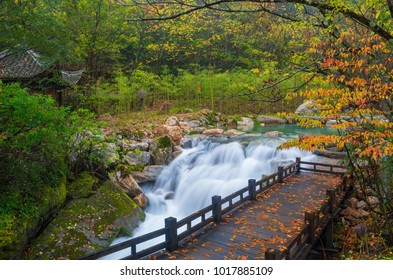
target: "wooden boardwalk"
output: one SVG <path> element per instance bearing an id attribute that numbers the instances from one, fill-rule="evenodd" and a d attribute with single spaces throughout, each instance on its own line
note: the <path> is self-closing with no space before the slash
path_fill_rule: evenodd
<path id="1" fill-rule="evenodd" d="M 212 197 L 212 204 L 201 209 L 178 221 L 175 217 L 169 217 L 165 219 L 165 227 L 95 252 L 80 258 L 87 260 L 109 257 L 121 251 L 124 260 L 139 259 L 217 259 L 303 259 L 313 246 L 324 243 L 322 247 L 333 250 L 333 219 L 339 212 L 342 201 L 353 189 L 352 174 L 346 174 L 346 168 L 342 166 L 312 162 L 306 162 L 296 157 L 296 162 L 285 167 L 279 165 L 278 172 L 263 177 L 259 180 L 250 179 L 247 186 L 223 198 L 217 195 Z M 147 248 L 139 245 L 152 240 L 157 240 L 155 244 Z"/>
<path id="2" fill-rule="evenodd" d="M 223 217 L 223 221 L 219 223 L 212 223 L 198 232 L 195 233 L 182 242 L 177 250 L 153 258 L 162 259 L 190 259 L 203 260 L 210 259 L 214 260 L 237 259 L 264 259 L 266 249 L 271 248 L 276 248 L 280 250 L 285 250 L 285 245 L 295 236 L 299 235 L 304 225 L 305 212 L 316 211 L 326 200 L 326 191 L 342 184 L 341 176 L 334 174 L 328 174 L 307 172 L 299 174 L 295 174 L 285 179 L 283 183 L 279 183 L 266 192 L 258 195 L 256 201 L 250 201 L 243 204 L 239 208 Z"/>

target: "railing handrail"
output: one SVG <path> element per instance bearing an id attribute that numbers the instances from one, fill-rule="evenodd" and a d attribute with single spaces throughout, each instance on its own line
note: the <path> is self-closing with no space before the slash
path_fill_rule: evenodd
<path id="1" fill-rule="evenodd" d="M 268 248 L 266 251 L 266 255 L 268 259 L 297 259 L 300 253 L 304 250 L 306 246 L 312 247 L 317 240 L 317 238 L 321 235 L 324 228 L 327 223 L 332 221 L 333 218 L 338 214 L 340 205 L 344 199 L 352 189 L 353 187 L 352 183 L 348 183 L 347 179 L 343 173 L 342 176 L 342 180 L 341 184 L 336 185 L 333 190 L 327 190 L 327 197 L 317 210 L 313 212 L 305 212 L 305 222 L 300 231 L 300 233 L 290 239 L 285 245 L 283 250 L 277 250 L 273 248 Z M 326 167 L 326 164 L 322 165 Z"/>
<path id="2" fill-rule="evenodd" d="M 140 244 L 159 237 L 165 235 L 167 240 L 169 235 L 168 232 L 172 231 L 176 231 L 176 236 L 172 237 L 176 239 L 176 243 L 172 250 L 177 248 L 176 244 L 198 230 L 206 226 L 212 222 L 220 222 L 222 215 L 234 210 L 247 201 L 253 200 L 253 195 L 259 194 L 265 192 L 278 183 L 282 183 L 283 179 L 303 170 L 308 170 L 301 167 L 301 164 L 312 164 L 315 168 L 310 171 L 325 172 L 316 169 L 315 166 L 321 166 L 335 168 L 345 168 L 341 166 L 300 161 L 300 158 L 296 158 L 296 162 L 286 166 L 278 166 L 278 172 L 262 177 L 260 180 L 256 181 L 252 179 L 249 180 L 249 185 L 223 198 L 216 196 L 215 201 L 212 197 L 212 204 L 191 214 L 179 221 L 174 218 L 171 217 L 166 219 L 165 222 L 170 219 L 175 219 L 174 223 L 173 228 L 165 227 L 149 233 L 128 240 L 85 256 L 79 259 L 97 259 L 117 252 L 127 248 L 131 248 L 131 253 L 125 259 L 142 258 L 164 249 L 168 250 L 168 246 L 173 243 L 169 240 L 144 249 L 136 253 L 136 245 Z M 177 230 L 184 226 L 187 225 L 187 229 L 179 234 Z M 198 219 L 202 220 L 192 226 L 192 222 Z M 228 207 L 222 209 L 222 206 L 228 202 Z M 205 216 L 210 212 L 212 212 L 211 216 Z M 341 174 L 337 172 L 328 172 L 330 173 Z M 233 202 L 237 197 L 239 201 Z M 247 191 L 248 195 L 244 195 Z M 215 211 L 216 208 L 220 211 Z"/>

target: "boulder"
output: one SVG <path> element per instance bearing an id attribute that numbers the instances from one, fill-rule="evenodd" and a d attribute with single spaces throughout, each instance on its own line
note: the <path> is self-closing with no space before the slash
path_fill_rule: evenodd
<path id="1" fill-rule="evenodd" d="M 261 115 L 257 117 L 257 120 L 262 123 L 267 124 L 285 124 L 286 122 L 286 120 L 280 118 L 269 116 L 267 116 Z"/>
<path id="2" fill-rule="evenodd" d="M 367 227 L 364 223 L 360 223 L 362 224 L 359 224 L 353 227 L 354 232 L 360 237 L 362 237 L 366 235 L 367 231 Z"/>
<path id="3" fill-rule="evenodd" d="M 169 136 L 173 141 L 176 145 L 178 145 L 183 137 L 183 133 L 182 128 L 178 127 L 180 126 L 174 126 L 162 125 L 155 128 L 155 134 L 161 136 Z"/>
<path id="4" fill-rule="evenodd" d="M 120 169 L 120 170 L 112 172 L 108 174 L 110 180 L 119 186 L 120 186 L 123 191 L 131 198 L 133 198 L 143 193 L 143 192 L 139 185 L 133 177 L 132 175 L 126 173 L 129 173 L 124 171 L 126 170 L 124 169 Z"/>
<path id="5" fill-rule="evenodd" d="M 153 165 L 165 165 L 171 162 L 172 158 L 172 153 L 173 151 L 171 138 L 168 136 L 162 136 L 156 138 L 151 141 L 149 149 L 150 154 L 151 154 Z"/>
<path id="6" fill-rule="evenodd" d="M 210 124 L 210 122 L 206 117 L 202 116 L 199 118 L 199 122 L 201 123 L 201 126 L 205 126 Z"/>
<path id="7" fill-rule="evenodd" d="M 132 151 L 136 150 L 147 151 L 149 146 L 150 145 L 146 142 L 140 142 L 132 140 L 124 139 L 122 139 L 117 142 L 117 143 L 120 148 L 124 151 Z"/>
<path id="8" fill-rule="evenodd" d="M 131 171 L 131 174 L 137 183 L 144 183 L 150 181 L 155 181 L 159 175 L 162 171 L 164 167 L 165 166 L 159 165 L 149 165 L 151 166 L 147 166 L 141 171 Z"/>
<path id="9" fill-rule="evenodd" d="M 79 178 L 71 183 L 66 187 L 67 191 L 67 198 L 70 199 L 74 199 L 79 198 L 88 197 L 94 194 L 95 192 L 95 186 L 98 182 L 99 180 L 91 175 L 90 174 L 89 172 L 82 172 L 79 176 Z"/>
<path id="10" fill-rule="evenodd" d="M 59 213 L 56 217 L 32 243 L 26 254 L 27 259 L 55 260 L 66 259 L 78 259 L 97 250 L 108 248 L 116 237 L 126 236 L 130 236 L 140 221 L 144 219 L 144 214 L 141 208 L 136 205 L 117 185 L 111 182 L 107 181 L 100 187 L 94 195 L 88 198 L 81 198 L 70 201 Z"/>
<path id="11" fill-rule="evenodd" d="M 150 153 L 145 151 L 135 150 L 127 153 L 123 158 L 123 163 L 127 164 L 131 166 L 145 166 L 149 164 L 150 164 L 151 158 Z"/>
<path id="12" fill-rule="evenodd" d="M 271 132 L 267 132 L 263 135 L 267 136 L 272 137 L 278 137 L 282 135 L 283 133 L 284 132 L 276 131 L 269 131 Z"/>
<path id="13" fill-rule="evenodd" d="M 254 121 L 250 118 L 246 117 L 242 117 L 240 121 L 237 122 L 237 127 L 239 130 L 246 131 L 251 131 L 254 127 Z"/>
<path id="14" fill-rule="evenodd" d="M 357 210 L 359 215 L 361 219 L 365 220 L 366 219 L 370 216 L 370 214 L 367 210 L 366 212 L 365 210 L 360 208 L 360 209 Z"/>
<path id="15" fill-rule="evenodd" d="M 169 127 L 168 128 L 168 134 L 175 144 L 178 145 L 183 137 L 183 133 L 182 129 L 178 126 L 171 126 Z"/>
<path id="16" fill-rule="evenodd" d="M 171 126 L 179 126 L 179 120 L 176 116 L 173 116 L 169 117 L 166 121 L 166 125 Z"/>
<path id="17" fill-rule="evenodd" d="M 173 151 L 172 154 L 173 158 L 175 158 L 181 154 L 182 154 L 183 150 L 181 146 L 179 145 L 173 147 Z"/>
<path id="18" fill-rule="evenodd" d="M 358 200 L 357 198 L 353 197 L 351 197 L 348 202 L 349 202 L 349 203 L 352 208 L 356 208 L 356 207 Z"/>
<path id="19" fill-rule="evenodd" d="M 313 101 L 306 101 L 306 102 L 302 104 L 296 109 L 295 114 L 302 115 L 311 115 L 316 114 L 320 112 L 320 110 L 316 108 Z"/>
<path id="20" fill-rule="evenodd" d="M 327 120 L 325 125 L 327 126 L 325 127 L 331 128 L 333 124 L 334 125 L 338 123 L 337 120 L 331 119 L 329 119 Z"/>
<path id="21" fill-rule="evenodd" d="M 360 215 L 357 210 L 354 209 L 350 207 L 348 207 L 346 208 L 342 210 L 341 210 L 339 214 L 342 216 L 343 216 L 347 219 L 351 219 L 355 218 L 356 219 L 360 218 Z"/>
<path id="22" fill-rule="evenodd" d="M 236 136 L 245 134 L 246 133 L 235 129 L 230 129 L 226 131 L 225 130 L 224 135 L 231 136 Z"/>
<path id="23" fill-rule="evenodd" d="M 328 148 L 324 150 L 316 149 L 314 152 L 314 154 L 325 157 L 335 159 L 342 159 L 346 156 L 346 152 L 340 151 L 336 148 Z"/>
<path id="24" fill-rule="evenodd" d="M 179 123 L 180 128 L 185 132 L 187 133 L 191 131 L 191 128 L 188 122 L 182 121 Z"/>
<path id="25" fill-rule="evenodd" d="M 202 126 L 202 122 L 198 120 L 192 120 L 188 122 L 190 129 L 194 129 L 195 128 L 200 127 Z"/>
<path id="26" fill-rule="evenodd" d="M 95 163 L 101 166 L 105 169 L 109 169 L 115 166 L 119 163 L 120 159 L 120 157 L 117 151 L 117 146 L 113 143 L 100 143 L 92 148 L 91 155 L 91 157 Z"/>
<path id="27" fill-rule="evenodd" d="M 169 130 L 168 127 L 170 126 L 165 125 L 161 125 L 154 128 L 154 133 L 159 136 L 163 136 L 168 135 Z"/>
<path id="28" fill-rule="evenodd" d="M 143 193 L 133 198 L 133 201 L 142 209 L 146 209 L 149 205 L 149 200 L 147 196 L 146 197 Z"/>
<path id="29" fill-rule="evenodd" d="M 377 206 L 380 202 L 378 198 L 374 196 L 369 196 L 368 195 L 367 200 L 371 207 L 373 207 L 373 208 Z"/>
<path id="30" fill-rule="evenodd" d="M 356 204 L 356 208 L 361 209 L 367 209 L 368 207 L 366 202 L 362 200 L 358 201 Z"/>
<path id="31" fill-rule="evenodd" d="M 213 128 L 211 129 L 207 129 L 203 131 L 203 135 L 212 136 L 218 136 L 223 134 L 224 130 L 222 129 L 217 128 Z"/>

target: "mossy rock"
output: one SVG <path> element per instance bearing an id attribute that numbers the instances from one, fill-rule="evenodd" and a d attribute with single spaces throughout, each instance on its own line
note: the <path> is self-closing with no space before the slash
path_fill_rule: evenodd
<path id="1" fill-rule="evenodd" d="M 173 149 L 172 142 L 169 136 L 161 136 L 163 137 L 158 137 L 154 139 L 151 141 L 149 150 L 153 160 L 153 164 L 158 165 L 165 165 L 169 163 L 173 159 L 172 155 Z"/>
<path id="2" fill-rule="evenodd" d="M 115 171 L 121 171 L 123 174 L 128 175 L 132 175 L 133 172 L 139 172 L 144 170 L 145 166 L 132 166 L 125 164 L 118 164 L 115 169 Z"/>
<path id="3" fill-rule="evenodd" d="M 123 163 L 124 163 L 130 166 L 145 166 L 151 163 L 151 156 L 149 152 L 138 150 L 140 149 L 136 149 L 136 150 L 128 152 L 123 158 Z"/>
<path id="4" fill-rule="evenodd" d="M 30 249 L 27 254 L 27 259 L 77 259 L 93 252 L 97 250 L 109 247 L 116 237 L 125 236 L 131 236 L 133 231 L 137 226 L 140 221 L 144 219 L 144 213 L 117 185 L 107 180 L 94 195 L 88 198 L 83 198 L 72 200 L 58 215 L 32 244 Z"/>
<path id="5" fill-rule="evenodd" d="M 165 148 L 172 147 L 172 142 L 170 137 L 166 135 L 167 136 L 164 136 L 156 138 L 156 139 L 158 143 L 158 148 L 162 149 Z"/>
<path id="6" fill-rule="evenodd" d="M 70 198 L 74 198 L 72 199 L 86 197 L 95 194 L 94 187 L 98 182 L 99 180 L 91 175 L 89 172 L 84 172 L 80 174 L 79 178 L 67 186 L 67 197 Z"/>
<path id="7" fill-rule="evenodd" d="M 66 180 L 64 176 L 57 188 L 46 186 L 39 187 L 40 190 L 34 202 L 34 210 L 22 217 L 19 216 L 15 213 L 6 213 L 0 215 L 0 259 L 18 259 L 22 258 L 22 254 L 30 240 L 41 230 L 42 226 L 56 214 L 65 202 L 66 196 Z"/>

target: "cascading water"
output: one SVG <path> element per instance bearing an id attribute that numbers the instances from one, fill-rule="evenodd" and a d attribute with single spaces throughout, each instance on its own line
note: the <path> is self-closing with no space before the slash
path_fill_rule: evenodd
<path id="1" fill-rule="evenodd" d="M 313 160 L 311 153 L 306 153 L 294 148 L 287 150 L 276 150 L 277 146 L 285 140 L 282 139 L 258 139 L 244 143 L 244 139 L 228 143 L 220 143 L 207 140 L 193 143 L 193 148 L 184 149 L 183 153 L 161 172 L 154 185 L 145 189 L 145 193 L 149 199 L 149 206 L 146 210 L 146 219 L 136 230 L 133 237 L 139 236 L 163 227 L 165 218 L 170 217 L 175 217 L 179 220 L 194 212 L 211 204 L 211 196 L 218 195 L 224 197 L 246 186 L 249 179 L 260 179 L 262 174 L 268 175 L 277 171 L 277 166 L 294 162 L 296 157 L 301 157 L 305 160 Z M 125 239 L 117 239 L 115 243 L 119 243 Z M 146 242 L 145 247 L 153 244 Z"/>

